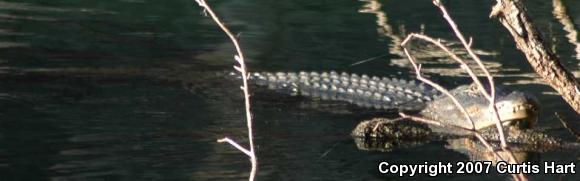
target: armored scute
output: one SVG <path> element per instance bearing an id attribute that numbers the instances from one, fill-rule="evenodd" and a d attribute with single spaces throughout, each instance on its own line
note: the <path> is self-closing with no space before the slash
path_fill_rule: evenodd
<path id="1" fill-rule="evenodd" d="M 319 72 L 311 72 L 287 73 L 283 72 L 273 73 L 253 73 L 250 78 L 256 84 L 266 86 L 276 91 L 318 98 L 325 100 L 345 101 L 363 107 L 390 110 L 421 110 L 426 105 L 425 103 L 433 100 L 438 93 L 436 91 L 414 81 L 407 81 L 402 79 L 371 77 L 366 75 L 362 75 L 332 72 L 317 73 Z"/>

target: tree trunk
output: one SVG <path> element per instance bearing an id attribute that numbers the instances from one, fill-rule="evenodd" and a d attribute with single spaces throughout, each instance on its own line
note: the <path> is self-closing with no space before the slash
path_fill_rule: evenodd
<path id="1" fill-rule="evenodd" d="M 580 82 L 568 71 L 564 67 L 560 62 L 558 57 L 549 49 L 547 43 L 543 41 L 541 34 L 533 25 L 532 21 L 526 12 L 521 0 L 497 0 L 497 4 L 493 8 L 490 17 L 498 17 L 499 20 L 512 35 L 516 44 L 517 48 L 523 52 L 535 71 L 563 97 L 566 102 L 578 113 L 580 113 Z"/>

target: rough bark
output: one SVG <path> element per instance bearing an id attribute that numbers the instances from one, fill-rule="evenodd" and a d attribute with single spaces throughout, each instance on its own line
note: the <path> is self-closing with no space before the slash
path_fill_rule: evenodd
<path id="1" fill-rule="evenodd" d="M 548 48 L 548 44 L 544 42 L 540 33 L 534 26 L 524 7 L 521 0 L 497 0 L 497 4 L 493 8 L 490 17 L 497 17 L 504 26 L 512 35 L 518 49 L 524 53 L 528 61 L 536 72 L 561 95 L 566 102 L 578 113 L 580 113 L 580 83 L 560 62 L 558 57 Z"/>

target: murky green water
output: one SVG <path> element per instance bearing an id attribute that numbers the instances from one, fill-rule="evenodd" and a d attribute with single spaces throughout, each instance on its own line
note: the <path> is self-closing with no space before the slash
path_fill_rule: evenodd
<path id="1" fill-rule="evenodd" d="M 0 81 L 0 180 L 242 180 L 248 178 L 249 159 L 229 145 L 215 143 L 216 139 L 227 135 L 244 142 L 245 125 L 240 93 L 233 83 L 206 82 L 203 73 L 191 75 L 187 72 L 215 72 L 231 70 L 233 47 L 210 19 L 203 17 L 200 9 L 190 0 L 164 1 L 142 0 L 92 1 L 54 0 L 1 0 L 0 5 L 0 73 L 4 76 Z M 402 34 L 421 31 L 430 35 L 450 39 L 449 29 L 430 2 L 418 0 L 398 1 L 245 1 L 222 0 L 211 2 L 217 12 L 240 37 L 242 45 L 248 57 L 250 70 L 281 71 L 310 70 L 332 70 L 411 78 L 411 69 L 391 46 L 402 38 Z M 349 133 L 360 120 L 370 117 L 342 110 L 322 111 L 307 99 L 268 94 L 254 96 L 256 142 L 260 165 L 258 180 L 389 180 L 404 179 L 393 175 L 381 175 L 377 169 L 378 162 L 420 163 L 427 161 L 455 162 L 468 160 L 465 155 L 446 148 L 444 142 L 433 142 L 415 147 L 398 149 L 387 153 L 358 150 Z M 498 81 L 536 95 L 544 107 L 539 126 L 549 129 L 548 133 L 572 140 L 552 113 L 558 112 L 571 120 L 579 120 L 578 116 L 547 86 L 539 82 L 503 27 L 495 20 L 487 18 L 491 1 L 452 1 L 448 6 L 464 33 L 474 37 L 474 47 L 495 54 L 486 57 L 488 65 Z M 571 26 L 562 25 L 563 20 L 555 18 L 552 1 L 535 0 L 526 2 L 537 25 L 548 35 L 553 47 L 569 69 L 579 76 L 580 41 L 569 28 L 580 29 L 580 2 L 565 1 L 567 19 L 572 20 Z M 465 76 L 452 70 L 457 67 L 434 61 L 424 69 L 447 87 L 467 83 Z M 564 150 L 536 154 L 534 161 L 578 162 L 578 150 Z M 21 71 L 33 70 L 56 71 L 77 69 L 77 73 L 62 72 L 57 76 L 42 77 L 18 76 Z M 490 175 L 443 175 L 432 179 L 490 179 Z M 576 180 L 576 175 L 532 175 L 540 178 Z M 103 74 L 83 74 L 83 70 L 118 70 Z M 352 64 L 373 57 L 380 57 L 375 60 L 357 65 Z M 503 180 L 510 176 L 491 174 Z"/>

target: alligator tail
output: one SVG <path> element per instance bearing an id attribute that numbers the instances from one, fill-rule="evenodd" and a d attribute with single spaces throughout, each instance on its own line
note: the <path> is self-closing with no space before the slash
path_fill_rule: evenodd
<path id="1" fill-rule="evenodd" d="M 265 86 L 276 91 L 294 95 L 317 98 L 324 100 L 345 101 L 363 107 L 390 110 L 421 110 L 427 102 L 432 100 L 439 94 L 433 89 L 417 82 L 385 77 L 381 78 L 374 76 L 361 75 L 344 73 L 339 73 L 332 71 L 319 73 L 317 72 L 279 72 L 275 73 L 265 72 L 259 72 L 251 73 L 249 78 L 253 84 Z"/>

